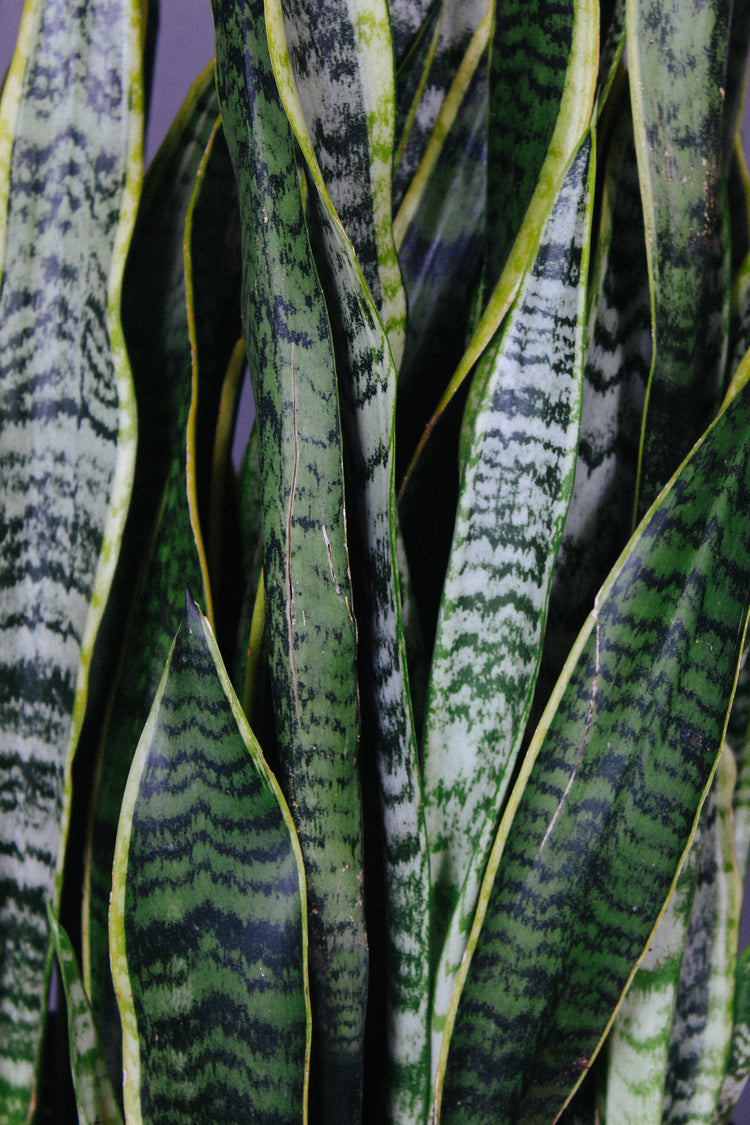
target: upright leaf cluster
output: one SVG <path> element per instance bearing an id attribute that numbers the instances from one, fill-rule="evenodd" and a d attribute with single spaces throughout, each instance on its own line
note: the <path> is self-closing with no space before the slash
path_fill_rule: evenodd
<path id="1" fill-rule="evenodd" d="M 142 175 L 143 75 L 157 13 L 136 0 L 27 0 L 0 108 L 0 1120 L 104 1122 L 511 1125 L 728 1122 L 750 1071 L 750 973 L 737 941 L 750 842 L 750 675 L 743 659 L 750 598 L 750 193 L 739 133 L 750 25 L 748 5 L 708 0 L 211 0 L 217 56 L 197 79 L 151 167 Z M 243 381 L 252 389 L 252 425 L 238 405 Z M 68 1054 L 72 1079 L 60 1088 L 55 1057 Z"/>

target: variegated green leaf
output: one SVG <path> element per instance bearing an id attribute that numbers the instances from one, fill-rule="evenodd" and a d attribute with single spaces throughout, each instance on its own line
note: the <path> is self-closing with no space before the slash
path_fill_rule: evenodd
<path id="1" fill-rule="evenodd" d="M 621 110 L 607 156 L 590 294 L 580 434 L 574 487 L 554 571 L 544 651 L 534 710 L 543 708 L 602 582 L 630 538 L 642 413 L 651 357 L 650 305 L 642 218 L 630 114 L 625 103 Z"/>
<path id="2" fill-rule="evenodd" d="M 404 354 L 399 373 L 397 428 L 397 480 L 401 476 L 461 357 L 470 331 L 470 315 L 479 282 L 485 243 L 485 229 L 487 93 L 487 52 L 473 69 L 456 114 L 416 196 L 415 207 L 405 226 L 401 215 L 395 223 L 400 236 L 399 257 L 408 300 L 409 314 Z"/>
<path id="3" fill-rule="evenodd" d="M 386 0 L 281 0 L 290 62 L 307 127 L 329 195 L 354 248 L 360 265 L 386 329 L 397 367 L 403 350 L 406 304 L 393 238 L 391 186 L 395 122 L 395 90 L 393 50 Z"/>
<path id="4" fill-rule="evenodd" d="M 315 234 L 320 269 L 334 335 L 347 449 L 348 516 L 359 641 L 363 714 L 363 757 L 368 765 L 365 802 L 378 810 L 379 825 L 374 834 L 370 886 L 381 880 L 385 899 L 374 939 L 378 949 L 385 943 L 383 1017 L 370 1006 L 370 1023 L 382 1028 L 386 1046 L 377 1065 L 385 1066 L 384 1114 L 395 1122 L 422 1122 L 426 1110 L 428 1068 L 429 924 L 429 885 L 423 815 L 401 611 L 397 556 L 393 451 L 396 372 L 386 336 L 319 169 L 294 85 L 278 4 L 267 3 L 270 48 L 275 75 L 311 179 L 310 222 Z M 377 1071 L 370 1077 L 371 1089 L 383 1085 Z"/>
<path id="5" fill-rule="evenodd" d="M 473 369 L 478 359 L 496 335 L 513 301 L 530 262 L 565 170 L 589 127 L 597 81 L 598 5 L 589 0 L 573 0 L 570 10 L 570 45 L 563 82 L 556 101 L 557 113 L 554 126 L 532 194 L 513 231 L 512 244 L 503 251 L 504 264 L 467 347 L 428 425 L 411 463 L 407 479 L 417 463 L 438 419 Z M 473 410 L 482 392 L 478 382 L 476 400 L 470 402 L 465 416 L 467 429 L 472 430 Z M 521 13 L 520 24 L 523 33 L 525 22 Z M 528 34 L 534 36 L 533 28 L 527 28 Z M 427 162 L 431 155 L 429 150 L 424 157 Z M 490 93 L 490 113 L 493 104 Z"/>
<path id="6" fill-rule="evenodd" d="M 693 901 L 701 838 L 699 826 L 664 914 L 620 1006 L 607 1040 L 606 1105 L 607 1125 L 661 1125 L 670 1041 L 682 960 Z"/>
<path id="7" fill-rule="evenodd" d="M 263 479 L 263 537 L 266 629 L 275 720 L 283 780 L 300 837 L 309 891 L 311 998 L 315 1026 L 311 1086 L 314 1103 L 323 1120 L 357 1120 L 359 1109 L 367 975 L 367 954 L 362 893 L 362 827 L 357 759 L 359 728 L 355 630 L 349 574 L 336 376 L 328 316 L 309 244 L 301 200 L 293 135 L 280 102 L 269 56 L 269 44 L 262 1 L 213 0 L 219 97 L 239 191 L 244 246 L 243 325 L 259 425 Z"/>
<path id="8" fill-rule="evenodd" d="M 723 322 L 728 314 L 728 278 L 721 247 L 722 209 L 722 119 L 730 5 L 728 0 L 699 0 L 686 6 L 673 0 L 627 0 L 627 45 L 637 153 L 643 203 L 652 308 L 653 357 L 641 442 L 637 511 L 639 519 L 702 432 L 719 403 L 725 359 Z"/>
<path id="9" fill-rule="evenodd" d="M 483 20 L 487 26 L 491 17 L 492 0 L 466 0 L 460 3 L 441 0 L 437 27 L 432 30 L 438 40 L 425 54 L 426 75 L 413 85 L 415 103 L 409 111 L 404 106 L 403 115 L 411 118 L 406 145 L 400 149 L 398 163 L 395 169 L 393 194 L 394 208 L 401 207 L 404 196 L 425 156 L 430 144 L 435 138 L 435 128 L 444 135 L 445 127 L 438 124 L 440 116 L 446 111 L 445 102 L 456 79 L 465 88 L 465 80 L 458 77 L 461 66 L 471 48 L 472 39 Z M 482 32 L 483 46 L 479 48 L 479 56 L 487 42 L 489 27 L 485 26 Z"/>
<path id="10" fill-rule="evenodd" d="M 437 1063 L 445 1020 L 473 917 L 479 888 L 528 717 L 540 655 L 552 569 L 573 482 L 581 402 L 584 321 L 593 160 L 588 136 L 571 163 L 541 237 L 537 253 L 503 332 L 484 356 L 487 374 L 464 472 L 432 663 L 424 734 L 423 771 L 433 902 L 434 1023 L 433 1066 Z"/>
<path id="11" fill-rule="evenodd" d="M 646 949 L 688 843 L 721 743 L 744 638 L 750 594 L 750 387 L 745 383 L 658 500 L 601 590 L 528 751 L 490 858 L 462 973 L 465 978 L 450 1046 L 441 1115 L 444 1122 L 530 1122 L 554 1117 L 591 1063 L 634 968 Z"/>
<path id="12" fill-rule="evenodd" d="M 69 938 L 48 907 L 48 921 L 64 989 L 67 1011 L 70 1065 L 75 1091 L 79 1125 L 122 1125 L 122 1117 L 108 1074 L 90 1005 L 80 977 L 77 960 Z"/>
<path id="13" fill-rule="evenodd" d="M 750 945 L 738 960 L 735 983 L 733 1028 L 730 1054 L 718 1103 L 713 1119 L 713 1125 L 725 1125 L 729 1122 L 735 1107 L 740 1098 L 750 1074 Z"/>
<path id="14" fill-rule="evenodd" d="M 236 300 L 240 261 L 236 226 L 230 219 L 237 210 L 233 175 L 217 117 L 218 106 L 210 68 L 193 88 L 175 128 L 147 180 L 126 277 L 126 338 L 133 340 L 132 365 L 139 399 L 140 441 L 136 472 L 138 499 L 125 530 L 123 557 L 129 575 L 137 562 L 136 577 L 121 595 L 129 613 L 118 672 L 99 738 L 99 758 L 88 829 L 83 918 L 84 976 L 102 1037 L 113 1082 L 121 1070 L 119 1025 L 109 970 L 107 924 L 113 855 L 120 807 L 133 754 L 151 706 L 182 611 L 184 584 L 189 581 L 209 605 L 206 568 L 198 510 L 197 482 L 210 476 L 210 450 L 223 370 L 238 329 Z M 209 360 L 201 364 L 198 336 L 204 333 L 214 341 Z M 215 234 L 220 220 L 224 237 Z"/>
<path id="15" fill-rule="evenodd" d="M 0 917 L 4 950 L 0 967 L 0 1102 L 5 1123 L 25 1122 L 34 1093 L 34 1071 L 41 1040 L 50 949 L 46 901 L 57 914 L 71 798 L 71 767 L 86 707 L 92 651 L 113 574 L 129 499 L 135 452 L 135 408 L 119 313 L 122 273 L 140 186 L 142 113 L 140 6 L 132 0 L 110 0 L 73 6 L 59 0 L 27 0 L 17 49 L 0 108 L 2 159 L 0 166 L 0 535 L 0 718 L 3 782 L 0 803 Z"/>
<path id="16" fill-rule="evenodd" d="M 736 777 L 736 767 L 730 750 L 726 743 L 719 759 L 716 777 L 702 817 L 703 829 L 696 875 L 696 888 L 682 962 L 670 1047 L 662 1120 L 665 1125 L 711 1125 L 729 1060 L 733 1021 L 734 991 L 742 891 L 742 884 L 737 866 L 732 831 L 732 798 Z"/>
<path id="17" fill-rule="evenodd" d="M 392 0 L 388 0 L 388 12 L 390 21 L 395 63 L 397 68 L 402 64 L 407 54 L 413 47 L 433 13 L 441 8 L 440 0 Z"/>
<path id="18" fill-rule="evenodd" d="M 305 1122 L 309 1049 L 304 873 L 291 816 L 242 713 L 206 619 L 189 597 L 186 614 L 171 652 L 129 776 L 117 839 L 110 927 L 113 973 L 123 1026 L 124 1098 L 128 1125 L 170 1120 L 290 1123 Z"/>
<path id="19" fill-rule="evenodd" d="M 487 174 L 487 254 L 485 266 L 485 287 L 490 293 L 499 279 L 534 193 L 551 144 L 562 104 L 573 39 L 576 10 L 575 0 L 497 0 L 491 55 Z"/>

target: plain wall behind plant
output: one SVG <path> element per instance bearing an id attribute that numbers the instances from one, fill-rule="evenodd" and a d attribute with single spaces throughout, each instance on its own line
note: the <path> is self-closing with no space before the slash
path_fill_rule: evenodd
<path id="1" fill-rule="evenodd" d="M 147 164 L 152 159 L 193 81 L 213 55 L 213 27 L 209 0 L 161 0 L 158 35 L 154 65 L 151 107 L 146 136 L 145 157 Z M 0 75 L 4 74 L 11 57 L 23 6 L 23 0 L 0 0 Z M 746 1089 L 733 1118 L 734 1125 L 750 1125 L 750 1089 Z M 741 942 L 744 947 L 750 940 L 750 894 L 746 894 L 741 929 Z M 750 152 L 750 100 L 746 106 L 743 124 L 743 139 L 746 152 Z M 252 407 L 246 395 L 240 408 L 244 411 L 245 429 L 249 428 Z"/>

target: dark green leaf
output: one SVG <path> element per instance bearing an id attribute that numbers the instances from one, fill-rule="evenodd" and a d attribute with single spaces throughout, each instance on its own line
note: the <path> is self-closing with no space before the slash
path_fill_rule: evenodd
<path id="1" fill-rule="evenodd" d="M 129 777 L 117 839 L 110 927 L 113 971 L 123 1025 L 124 1096 L 128 1121 L 260 1121 L 272 1125 L 305 1121 L 309 1044 L 304 873 L 291 817 L 235 697 L 208 623 L 190 598 Z"/>
<path id="2" fill-rule="evenodd" d="M 593 179 L 592 138 L 588 136 L 572 161 L 542 233 L 537 253 L 502 333 L 483 356 L 483 388 L 464 471 L 431 668 L 423 749 L 423 772 L 433 900 L 434 1025 L 433 1066 L 439 1054 L 444 1023 L 472 921 L 483 874 L 528 717 L 540 657 L 552 570 L 573 482 L 581 403 L 588 236 Z"/>
<path id="3" fill-rule="evenodd" d="M 587 1069 L 638 959 L 642 956 L 685 852 L 721 743 L 745 631 L 750 591 L 750 434 L 747 422 L 750 389 L 746 382 L 665 491 L 603 587 L 533 741 L 517 783 L 488 868 L 464 972 L 468 973 L 450 1045 L 442 1121 L 532 1122 L 556 1114 Z"/>
<path id="4" fill-rule="evenodd" d="M 121 803 L 130 764 L 147 717 L 182 610 L 182 592 L 187 581 L 209 602 L 195 482 L 211 471 L 206 459 L 221 387 L 222 369 L 237 333 L 235 298 L 239 281 L 239 254 L 231 219 L 236 203 L 232 173 L 218 120 L 211 69 L 193 89 L 150 181 L 136 229 L 128 271 L 128 329 L 140 346 L 133 349 L 133 368 L 143 419 L 136 473 L 138 497 L 126 529 L 122 559 L 138 580 L 121 594 L 129 613 L 120 664 L 107 715 L 98 734 L 99 761 L 88 834 L 83 927 L 84 973 L 113 1079 L 120 1073 L 119 1032 L 108 961 L 107 917 L 115 839 Z M 199 365 L 195 333 L 213 335 L 212 362 Z M 215 236 L 220 214 L 224 238 Z"/>
<path id="5" fill-rule="evenodd" d="M 336 374 L 327 311 L 308 240 L 298 180 L 297 155 L 271 66 L 267 31 L 262 1 L 213 0 L 219 97 L 239 191 L 244 246 L 243 323 L 261 443 L 265 612 L 272 694 L 283 780 L 300 838 L 309 888 L 311 995 L 316 1034 L 313 1045 L 312 1098 L 322 1119 L 356 1121 L 359 1111 L 367 974 L 367 954 L 362 896 L 362 825 L 357 761 L 359 726 L 355 630 L 349 574 Z"/>

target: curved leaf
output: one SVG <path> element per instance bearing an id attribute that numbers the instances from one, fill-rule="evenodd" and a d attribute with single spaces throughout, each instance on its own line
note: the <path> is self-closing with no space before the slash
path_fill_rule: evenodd
<path id="1" fill-rule="evenodd" d="M 107 921 L 116 832 L 128 771 L 162 674 L 166 657 L 183 610 L 182 592 L 188 580 L 209 602 L 195 481 L 206 474 L 206 438 L 195 439 L 196 415 L 201 414 L 200 433 L 212 432 L 224 363 L 237 333 L 235 298 L 239 281 L 239 249 L 230 219 L 236 204 L 233 177 L 217 116 L 218 106 L 210 68 L 189 94 L 183 114 L 151 178 L 135 232 L 126 281 L 128 338 L 133 340 L 132 361 L 143 424 L 136 470 L 137 500 L 126 528 L 122 557 L 136 573 L 120 598 L 129 613 L 108 710 L 99 730 L 98 761 L 87 830 L 83 915 L 83 971 L 105 1049 L 110 1076 L 120 1084 L 120 1032 L 109 970 Z M 214 343 L 211 362 L 198 368 L 195 336 L 209 322 Z M 189 262 L 195 265 L 198 283 L 194 290 L 190 280 Z M 216 237 L 217 215 L 225 222 L 223 238 Z"/>
<path id="2" fill-rule="evenodd" d="M 395 100 L 393 50 L 386 0 L 281 0 L 289 58 L 308 131 L 329 195 L 358 257 L 359 263 L 386 329 L 397 366 L 403 350 L 406 304 L 393 238 L 391 187 L 395 122 Z"/>
<path id="3" fill-rule="evenodd" d="M 333 207 L 315 157 L 295 89 L 277 4 L 266 2 L 272 63 L 283 101 L 312 179 L 309 214 L 334 337 L 347 450 L 348 521 L 352 540 L 352 564 L 359 639 L 363 725 L 362 736 L 367 789 L 381 821 L 374 833 L 369 886 L 383 885 L 384 903 L 369 916 L 377 921 L 374 943 L 385 944 L 385 988 L 376 1017 L 372 1001 L 368 1018 L 385 1036 L 384 1064 L 387 1078 L 369 1076 L 373 1088 L 380 1085 L 384 1111 L 395 1122 L 422 1121 L 426 1108 L 428 1071 L 429 921 L 429 882 L 418 764 L 409 687 L 398 572 L 393 453 L 396 373 L 388 343 L 350 244 Z"/>
<path id="4" fill-rule="evenodd" d="M 434 1027 L 433 1068 L 438 1059 L 444 1022 L 474 913 L 481 880 L 528 717 L 540 655 L 552 569 L 573 482 L 581 397 L 584 321 L 593 162 L 591 137 L 587 137 L 573 160 L 542 233 L 534 263 L 521 288 L 505 330 L 482 360 L 488 371 L 463 478 L 432 663 L 425 722 L 423 774 L 433 896 Z"/>
<path id="5" fill-rule="evenodd" d="M 732 796 L 736 779 L 736 768 L 730 749 L 725 745 L 719 759 L 716 776 L 702 815 L 703 831 L 696 875 L 696 888 L 681 968 L 675 1015 L 671 1037 L 662 1121 L 666 1125 L 711 1125 L 729 1059 L 732 1032 L 734 994 L 742 889 L 733 843 L 731 818 Z"/>
<path id="6" fill-rule="evenodd" d="M 0 926 L 4 935 L 0 967 L 0 1101 L 6 1122 L 25 1121 L 34 1092 L 34 1071 L 41 1040 L 50 952 L 46 901 L 57 914 L 71 799 L 71 768 L 87 701 L 92 651 L 112 579 L 129 500 L 135 452 L 135 405 L 119 315 L 122 274 L 140 187 L 142 115 L 140 6 L 132 0 L 117 0 L 78 8 L 60 0 L 28 0 L 18 49 L 0 111 L 7 163 L 0 169 L 3 253 L 0 298 L 0 530 L 0 718 L 3 782 L 0 803 Z"/>
<path id="7" fill-rule="evenodd" d="M 495 336 L 517 294 L 566 168 L 589 127 L 597 78 L 598 5 L 589 0 L 574 0 L 571 10 L 570 48 L 554 127 L 533 192 L 513 237 L 512 246 L 506 247 L 502 271 L 486 304 L 470 341 L 426 429 L 411 463 L 407 476 L 411 473 L 438 419 Z"/>
<path id="8" fill-rule="evenodd" d="M 113 973 L 123 1025 L 124 1094 L 127 1119 L 131 1125 L 166 1120 L 241 1122 L 252 1118 L 273 1124 L 305 1122 L 309 1044 L 304 871 L 290 813 L 243 716 L 207 621 L 190 598 L 130 772 L 117 836 L 110 927 Z"/>
<path id="9" fill-rule="evenodd" d="M 271 62 L 262 0 L 244 4 L 214 0 L 219 98 L 239 192 L 244 248 L 243 325 L 261 442 L 265 611 L 274 712 L 284 783 L 302 847 L 308 884 L 312 1007 L 315 1026 L 311 1088 L 320 1117 L 356 1121 L 359 1111 L 367 974 L 367 954 L 362 889 L 362 829 L 358 764 L 359 715 L 356 670 L 356 635 L 349 573 L 337 384 L 328 314 L 309 244 L 301 198 L 293 136 L 279 98 Z"/>
<path id="10" fill-rule="evenodd" d="M 81 980 L 75 955 L 70 940 L 48 907 L 48 920 L 63 983 L 67 1009 L 70 1065 L 76 1094 L 76 1103 L 80 1125 L 122 1125 L 122 1116 L 107 1071 L 89 1002 Z"/>
<path id="11" fill-rule="evenodd" d="M 512 795 L 489 863 L 461 977 L 465 979 L 448 1056 L 443 1121 L 534 1121 L 558 1112 L 590 1065 L 623 992 L 662 911 L 691 835 L 720 748 L 744 637 L 750 593 L 750 433 L 746 424 L 750 389 L 745 383 L 665 490 L 601 590 L 533 740 Z"/>

